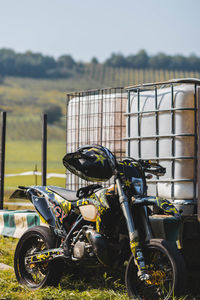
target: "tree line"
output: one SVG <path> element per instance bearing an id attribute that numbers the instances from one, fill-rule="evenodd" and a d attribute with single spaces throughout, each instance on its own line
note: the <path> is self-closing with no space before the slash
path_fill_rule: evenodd
<path id="1" fill-rule="evenodd" d="M 2 48 L 0 51 L 0 78 L 4 76 L 15 76 L 37 78 L 68 78 L 84 72 L 88 63 L 76 62 L 71 55 L 63 55 L 56 59 L 51 56 L 47 56 L 40 53 L 34 53 L 30 51 L 23 53 L 16 53 L 15 50 Z M 171 56 L 163 53 L 159 53 L 151 56 L 144 50 L 140 50 L 137 54 L 125 56 L 120 53 L 112 53 L 110 57 L 103 62 L 102 65 L 109 66 L 115 68 L 147 69 L 186 71 L 200 71 L 200 58 L 193 54 L 187 57 L 180 55 Z M 94 57 L 90 60 L 90 64 L 99 64 L 98 59 Z"/>
<path id="2" fill-rule="evenodd" d="M 194 54 L 189 55 L 191 56 L 186 57 L 182 55 L 177 55 L 171 56 L 164 53 L 159 53 L 150 57 L 145 50 L 141 50 L 135 55 L 130 55 L 125 57 L 124 55 L 120 54 L 113 53 L 105 62 L 106 65 L 114 67 L 118 67 L 138 69 L 154 69 L 159 70 L 159 69 L 163 70 L 182 71 L 200 71 L 200 57 L 198 57 Z"/>
<path id="3" fill-rule="evenodd" d="M 23 53 L 17 53 L 11 49 L 6 49 L 2 48 L 4 49 L 0 49 L 0 76 L 15 76 L 37 78 L 65 78 L 72 77 L 74 73 L 83 72 L 83 64 L 75 62 L 75 60 L 69 55 L 60 56 L 56 61 L 55 57 L 42 55 L 41 53 L 34 53 L 30 51 Z"/>

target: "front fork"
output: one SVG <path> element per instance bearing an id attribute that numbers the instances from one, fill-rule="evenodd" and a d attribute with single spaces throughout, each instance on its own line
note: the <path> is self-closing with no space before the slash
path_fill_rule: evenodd
<path id="1" fill-rule="evenodd" d="M 117 189 L 118 191 L 119 197 L 119 201 L 126 221 L 129 234 L 131 251 L 135 259 L 136 265 L 137 263 L 138 270 L 140 274 L 140 278 L 143 280 L 148 280 L 149 276 L 147 272 L 143 254 L 141 247 L 140 247 L 138 230 L 135 228 L 133 219 L 129 203 L 128 198 L 124 192 L 122 186 L 121 182 L 119 178 L 116 178 Z"/>

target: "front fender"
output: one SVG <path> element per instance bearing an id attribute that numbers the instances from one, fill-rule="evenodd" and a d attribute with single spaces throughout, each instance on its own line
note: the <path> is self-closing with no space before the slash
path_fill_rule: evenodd
<path id="1" fill-rule="evenodd" d="M 158 197 L 149 196 L 144 198 L 135 200 L 135 203 L 147 205 L 155 205 L 160 208 L 163 212 L 174 216 L 175 217 L 180 218 L 181 216 L 177 209 L 176 208 L 169 200 L 160 198 Z"/>
<path id="2" fill-rule="evenodd" d="M 182 217 L 181 216 L 177 209 L 176 208 L 169 200 L 160 198 L 158 197 L 154 197 L 156 198 L 155 201 L 157 206 L 166 213 L 171 214 L 176 217 L 178 218 Z"/>
<path id="3" fill-rule="evenodd" d="M 143 204 L 146 205 L 154 205 L 161 209 L 166 215 L 153 215 L 149 217 L 153 233 L 156 238 L 160 238 L 168 240 L 173 242 L 177 242 L 179 240 L 180 236 L 181 220 L 181 216 L 175 206 L 168 200 L 157 197 L 146 197 L 140 200 L 145 203 Z"/>

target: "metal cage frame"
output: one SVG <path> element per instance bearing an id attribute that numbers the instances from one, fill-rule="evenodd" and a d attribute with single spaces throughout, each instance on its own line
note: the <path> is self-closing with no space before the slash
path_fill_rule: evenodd
<path id="1" fill-rule="evenodd" d="M 127 89 L 128 97 L 128 112 L 126 113 L 127 121 L 127 136 L 125 139 L 127 142 L 127 154 L 130 155 L 130 148 L 131 140 L 138 140 L 138 150 L 139 158 L 141 158 L 141 141 L 145 139 L 155 139 L 156 143 L 156 157 L 148 157 L 148 159 L 156 160 L 158 163 L 167 160 L 172 162 L 172 170 L 171 179 L 161 179 L 149 180 L 150 183 L 166 182 L 172 184 L 172 200 L 174 200 L 174 182 L 193 182 L 193 186 L 194 200 L 197 200 L 196 188 L 198 171 L 198 142 L 199 138 L 198 121 L 198 113 L 200 90 L 200 80 L 191 78 L 186 78 L 182 79 L 177 79 L 161 82 L 154 83 L 150 83 L 128 87 Z M 174 103 L 174 86 L 182 84 L 190 84 L 194 85 L 194 108 L 175 108 Z M 175 111 L 183 111 L 185 110 L 190 110 L 194 112 L 194 134 L 175 134 Z M 194 180 L 186 179 L 174 179 L 174 167 L 175 161 L 181 159 L 192 159 L 194 164 Z M 190 136 L 194 137 L 194 156 L 175 156 L 175 137 L 183 137 Z M 146 137 L 141 135 L 140 118 L 141 120 L 142 115 L 148 113 L 154 113 L 156 121 L 156 134 L 153 136 L 148 136 Z M 163 88 L 168 86 L 171 90 L 171 109 L 163 110 L 158 109 L 158 100 L 157 93 L 158 89 Z M 140 111 L 140 94 L 145 91 L 154 91 L 155 95 L 155 109 L 150 111 Z M 171 114 L 171 134 L 167 135 L 159 135 L 159 127 L 158 120 L 160 112 L 167 112 Z M 159 157 L 159 138 L 168 138 L 172 139 L 171 156 L 169 157 Z M 136 115 L 138 124 L 138 137 L 130 137 L 130 123 L 132 115 Z M 138 112 L 130 112 L 131 98 L 131 93 L 136 93 L 138 101 Z"/>
<path id="2" fill-rule="evenodd" d="M 66 129 L 67 153 L 75 151 L 76 149 L 85 144 L 100 144 L 110 149 L 115 154 L 117 158 L 122 158 L 125 154 L 125 134 L 126 122 L 125 115 L 126 104 L 124 100 L 125 97 L 127 101 L 127 93 L 123 87 L 115 87 L 111 88 L 99 89 L 92 90 L 69 93 L 67 95 L 67 112 Z M 72 189 L 77 189 L 89 183 L 67 172 L 66 187 Z M 71 109 L 73 115 L 69 112 L 70 104 L 73 100 L 76 102 Z M 71 182 L 73 176 L 74 183 Z M 81 129 L 83 125 L 85 129 Z M 110 182 L 103 184 L 105 185 L 110 183 Z"/>
<path id="3" fill-rule="evenodd" d="M 152 159 L 162 163 L 162 161 L 170 161 L 172 165 L 171 172 L 171 179 L 158 179 L 150 180 L 149 182 L 157 185 L 158 182 L 163 182 L 172 184 L 171 195 L 174 200 L 174 184 L 177 182 L 193 182 L 193 189 L 194 199 L 197 203 L 198 215 L 200 221 L 200 187 L 198 184 L 198 198 L 196 187 L 198 180 L 198 171 L 200 167 L 200 163 L 198 157 L 200 154 L 200 150 L 198 146 L 200 138 L 200 119 L 199 101 L 200 97 L 200 80 L 193 78 L 184 78 L 182 79 L 176 79 L 153 83 L 149 83 L 131 86 L 125 88 L 121 87 L 102 89 L 97 89 L 93 90 L 69 93 L 67 95 L 67 112 L 68 110 L 70 99 L 77 98 L 78 100 L 78 111 L 77 115 L 79 115 L 81 110 L 81 103 L 80 99 L 84 97 L 92 98 L 94 95 L 98 95 L 99 99 L 103 99 L 105 95 L 115 94 L 119 93 L 126 94 L 127 100 L 127 109 L 125 113 L 121 107 L 120 117 L 122 121 L 123 114 L 126 118 L 126 135 L 124 136 L 121 129 L 120 133 L 121 147 L 122 148 L 122 143 L 126 142 L 126 155 L 130 156 L 130 148 L 131 140 L 138 140 L 138 158 L 141 158 L 141 141 L 148 138 L 155 139 L 156 147 L 156 157 L 148 157 L 148 159 Z M 131 112 L 131 93 L 136 93 L 139 100 L 142 91 L 154 91 L 155 99 L 155 105 L 154 110 L 150 111 L 150 112 L 155 114 L 156 124 L 156 131 L 154 135 L 145 137 L 141 135 L 140 124 L 140 120 L 143 114 L 150 113 L 148 111 L 140 111 L 140 101 L 138 101 L 138 112 Z M 174 105 L 174 87 L 181 84 L 189 84 L 194 86 L 194 108 L 176 108 Z M 180 112 L 186 110 L 194 111 L 194 134 L 176 133 L 175 130 L 175 114 L 178 110 Z M 194 179 L 175 179 L 174 170 L 175 160 L 181 160 L 192 159 L 194 166 Z M 190 156 L 175 156 L 176 148 L 175 141 L 176 137 L 194 137 L 194 155 Z M 165 87 L 171 88 L 171 109 L 161 110 L 158 107 L 158 90 Z M 171 133 L 163 136 L 159 135 L 159 125 L 158 120 L 160 112 L 168 112 L 171 117 Z M 159 157 L 159 142 L 160 138 L 169 138 L 172 140 L 171 149 L 171 155 L 168 157 Z M 130 134 L 130 125 L 131 117 L 133 114 L 137 116 L 138 121 L 138 135 L 133 137 Z M 99 123 L 100 131 L 100 136 L 99 143 L 109 148 L 109 143 L 102 138 L 102 127 L 101 129 L 103 115 L 102 111 L 99 113 L 101 122 Z M 89 119 L 90 103 L 88 109 L 88 138 L 90 134 L 90 123 L 93 122 Z M 75 144 L 74 142 L 74 147 L 77 148 L 81 145 L 79 137 L 80 133 L 79 131 Z M 67 153 L 71 150 L 67 141 Z M 122 151 L 119 156 L 120 158 L 124 155 L 124 151 Z M 78 117 L 77 123 L 79 128 L 80 119 Z M 87 182 L 81 182 L 81 186 L 87 184 Z M 67 135 L 69 136 L 68 128 L 67 126 Z M 72 188 L 69 184 L 66 186 Z"/>

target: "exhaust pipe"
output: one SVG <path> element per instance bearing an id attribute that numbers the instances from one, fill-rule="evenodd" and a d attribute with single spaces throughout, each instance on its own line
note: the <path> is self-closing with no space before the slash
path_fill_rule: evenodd
<path id="1" fill-rule="evenodd" d="M 111 265 L 111 261 L 109 253 L 109 249 L 107 241 L 104 236 L 92 229 L 88 229 L 87 231 L 86 229 L 86 236 L 88 240 L 91 244 L 96 255 L 99 261 L 103 264 L 107 266 L 109 266 Z"/>

